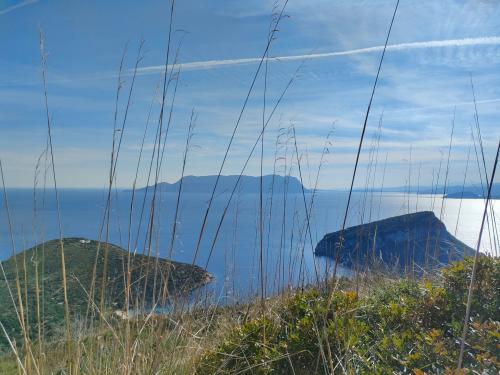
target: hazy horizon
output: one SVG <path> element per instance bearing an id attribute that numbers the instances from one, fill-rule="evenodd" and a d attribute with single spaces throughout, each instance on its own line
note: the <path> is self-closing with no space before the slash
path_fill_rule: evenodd
<path id="1" fill-rule="evenodd" d="M 380 186 L 375 185 L 368 188 L 368 190 L 373 190 L 391 193 L 390 189 L 401 189 L 403 193 L 408 190 L 408 185 Z M 109 187 L 104 181 L 101 186 L 70 186 L 58 185 L 58 189 L 79 189 L 83 190 L 87 189 L 91 190 L 100 189 L 108 189 Z M 338 187 L 324 188 L 318 187 L 317 190 L 349 191 L 349 186 L 344 186 L 342 187 Z M 419 188 L 422 189 L 436 188 L 436 185 L 423 185 L 411 184 L 410 190 Z M 468 181 L 464 187 L 475 187 L 483 185 L 480 181 Z M 446 187 L 461 187 L 463 182 L 456 181 L 458 182 L 449 181 Z M 181 179 L 174 179 L 169 181 L 165 180 L 158 181 L 158 184 L 167 183 L 172 185 L 178 183 Z M 33 186 L 6 186 L 7 189 L 33 189 Z M 121 190 L 126 189 L 133 189 L 132 183 L 130 186 L 124 185 L 112 185 L 116 188 Z M 185 175 L 184 178 L 189 177 L 215 177 L 218 175 L 213 174 L 209 175 Z M 313 183 L 309 184 L 308 181 L 304 181 L 304 187 L 308 189 L 314 189 Z M 354 185 L 353 189 L 357 191 L 366 189 L 366 187 L 362 185 Z M 222 174 L 221 177 L 234 177 L 240 175 L 234 174 Z M 145 184 L 136 186 L 136 189 L 155 185 L 151 183 L 148 185 Z M 243 177 L 260 178 L 260 175 L 250 175 L 244 174 Z M 438 190 L 443 188 L 445 184 L 439 184 L 437 187 Z M 42 186 L 37 186 L 36 189 L 41 190 L 45 188 Z M 208 185 L 206 192 L 209 192 L 212 187 Z M 263 177 L 272 176 L 272 174 L 264 174 Z M 300 183 L 300 180 L 295 176 L 290 176 L 292 178 L 296 178 Z M 284 177 L 284 175 L 276 174 L 276 176 Z M 500 185 L 496 181 L 493 185 Z M 437 191 L 437 195 L 443 192 Z M 48 188 L 50 194 L 50 187 L 45 187 Z M 411 192 L 412 194 L 417 192 Z"/>

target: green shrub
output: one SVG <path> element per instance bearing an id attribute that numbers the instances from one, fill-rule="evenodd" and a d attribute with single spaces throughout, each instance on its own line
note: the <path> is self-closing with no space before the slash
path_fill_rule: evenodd
<path id="1" fill-rule="evenodd" d="M 478 258 L 474 285 L 473 288 L 473 297 L 471 308 L 471 316 L 476 320 L 482 321 L 489 318 L 500 321 L 500 260 L 484 256 Z M 443 270 L 444 288 L 446 289 L 448 302 L 453 305 L 453 315 L 458 318 L 464 316 L 467 296 L 474 259 L 468 258 L 463 261 L 454 263 Z"/>
<path id="2" fill-rule="evenodd" d="M 376 374 L 395 373 L 452 373 L 457 360 L 468 288 L 473 261 L 467 259 L 453 264 L 442 271 L 442 282 L 401 280 L 375 284 L 367 295 L 361 297 L 350 291 L 335 291 L 329 294 L 314 288 L 294 295 L 267 311 L 266 315 L 251 319 L 235 328 L 217 347 L 207 352 L 200 360 L 198 373 L 290 373 L 303 374 L 339 372 Z M 464 367 L 477 372 L 497 374 L 500 368 L 499 357 L 500 322 L 499 260 L 481 256 L 478 263 L 472 308 L 472 320 L 467 338 L 467 352 L 464 361 Z"/>

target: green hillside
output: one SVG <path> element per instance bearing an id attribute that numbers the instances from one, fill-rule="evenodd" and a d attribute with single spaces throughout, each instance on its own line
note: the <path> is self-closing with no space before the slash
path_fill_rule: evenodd
<path id="1" fill-rule="evenodd" d="M 16 273 L 19 278 L 19 285 L 26 324 L 33 338 L 37 337 L 39 331 L 38 322 L 38 310 L 43 325 L 39 327 L 44 337 L 52 337 L 59 329 L 64 318 L 64 303 L 59 240 L 52 240 L 36 246 L 20 253 L 2 263 L 9 286 L 19 312 L 18 290 L 16 283 Z M 99 242 L 78 238 L 65 238 L 64 245 L 69 308 L 73 319 L 86 317 L 88 309 L 88 297 L 91 289 L 95 263 L 96 265 L 93 306 L 100 306 L 105 254 L 108 259 L 105 293 L 105 307 L 107 311 L 124 308 L 125 272 L 127 265 L 127 252 L 119 247 L 111 244 L 101 243 L 96 263 Z M 130 306 L 150 305 L 155 301 L 160 301 L 162 296 L 162 287 L 169 276 L 168 289 L 170 294 L 185 293 L 210 281 L 210 275 L 200 267 L 141 255 L 131 256 L 131 291 Z M 19 340 L 21 332 L 20 325 L 9 290 L 2 275 L 0 275 L 0 321 L 5 327 L 10 337 Z M 0 351 L 6 349 L 8 343 L 2 333 L 0 337 Z M 37 278 L 38 280 L 39 309 L 37 309 Z"/>

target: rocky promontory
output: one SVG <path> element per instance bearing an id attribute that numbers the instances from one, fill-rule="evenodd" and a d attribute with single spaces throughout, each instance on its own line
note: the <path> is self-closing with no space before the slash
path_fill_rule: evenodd
<path id="1" fill-rule="evenodd" d="M 348 228 L 343 231 L 326 234 L 316 247 L 315 254 L 321 256 L 338 257 L 340 264 L 348 267 L 352 267 L 357 264 L 381 264 L 385 266 L 405 269 L 414 265 L 418 267 L 432 267 L 445 265 L 452 261 L 461 259 L 474 254 L 474 250 L 450 234 L 443 223 L 429 210 L 415 213 L 402 215 Z"/>

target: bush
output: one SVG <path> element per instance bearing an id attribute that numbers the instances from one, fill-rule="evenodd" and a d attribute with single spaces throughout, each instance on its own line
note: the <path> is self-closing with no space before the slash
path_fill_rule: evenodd
<path id="1" fill-rule="evenodd" d="M 202 374 L 215 373 L 292 373 L 301 374 L 342 372 L 355 373 L 452 373 L 457 360 L 465 308 L 465 304 L 473 261 L 468 259 L 453 264 L 442 271 L 442 282 L 400 280 L 389 283 L 377 283 L 366 296 L 359 296 L 351 291 L 334 291 L 329 294 L 314 288 L 291 296 L 274 308 L 269 308 L 265 315 L 251 319 L 238 326 L 215 348 L 205 353 L 199 364 L 198 372 Z M 497 258 L 480 257 L 478 263 L 472 308 L 472 320 L 466 341 L 467 351 L 464 361 L 464 368 L 487 374 L 496 374 L 500 368 L 498 343 L 500 338 L 499 300 L 500 264 Z"/>
<path id="2" fill-rule="evenodd" d="M 474 320 L 483 321 L 490 318 L 496 320 L 500 320 L 500 260 L 484 256 L 479 256 L 477 263 L 475 282 L 473 288 L 473 297 L 471 308 L 471 315 Z M 449 302 L 453 305 L 453 311 L 454 317 L 463 317 L 465 313 L 465 306 L 472 272 L 473 258 L 468 258 L 463 261 L 454 263 L 443 270 L 444 284 Z"/>

